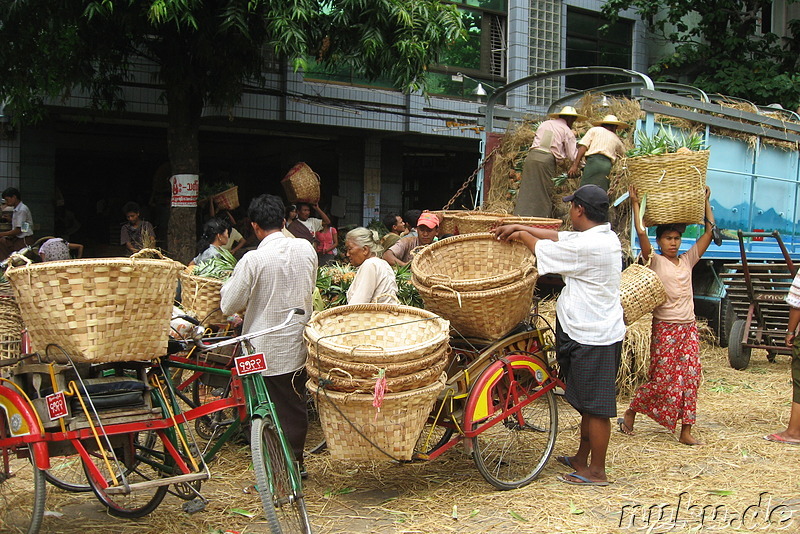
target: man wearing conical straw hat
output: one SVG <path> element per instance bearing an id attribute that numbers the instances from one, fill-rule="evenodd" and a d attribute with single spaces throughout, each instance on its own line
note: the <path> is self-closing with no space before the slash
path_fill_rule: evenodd
<path id="1" fill-rule="evenodd" d="M 556 175 L 557 163 L 563 160 L 574 160 L 577 156 L 577 144 L 575 135 L 571 128 L 576 119 L 585 120 L 586 117 L 578 114 L 573 106 L 564 106 L 558 113 L 550 114 L 550 119 L 545 121 L 537 128 L 534 141 L 524 163 L 514 214 L 522 216 L 543 217 L 548 218 L 552 216 L 552 205 L 553 179 Z"/>
<path id="2" fill-rule="evenodd" d="M 608 177 L 612 167 L 617 158 L 623 156 L 625 152 L 623 144 L 616 132 L 622 129 L 627 129 L 629 125 L 617 119 L 616 115 L 607 115 L 600 121 L 593 122 L 593 127 L 589 129 L 578 144 L 577 155 L 568 173 L 569 176 L 574 178 L 580 175 L 581 179 L 580 185 L 595 184 L 607 191 L 610 184 Z M 581 175 L 580 164 L 585 155 L 586 164 Z"/>

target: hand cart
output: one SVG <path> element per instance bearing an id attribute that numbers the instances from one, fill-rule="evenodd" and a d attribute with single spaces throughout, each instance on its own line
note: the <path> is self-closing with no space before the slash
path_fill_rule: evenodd
<path id="1" fill-rule="evenodd" d="M 741 370 L 748 368 L 752 349 L 766 349 L 768 361 L 774 361 L 777 354 L 791 354 L 791 348 L 785 345 L 785 337 L 788 329 L 789 307 L 785 299 L 797 270 L 777 230 L 770 233 L 754 232 L 745 232 L 738 230 L 738 237 L 742 263 L 729 265 L 729 271 L 720 275 L 725 282 L 728 295 L 733 306 L 736 317 L 730 329 L 728 356 L 731 367 Z M 784 257 L 784 263 L 766 262 L 754 262 L 747 260 L 745 238 L 753 240 L 775 239 L 781 250 Z"/>

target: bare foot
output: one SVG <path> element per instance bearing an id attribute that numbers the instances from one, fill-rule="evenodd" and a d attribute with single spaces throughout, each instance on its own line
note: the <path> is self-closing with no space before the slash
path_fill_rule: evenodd
<path id="1" fill-rule="evenodd" d="M 691 435 L 691 425 L 683 425 L 680 435 L 679 440 L 680 443 L 691 446 L 699 446 L 704 444 L 695 438 Z"/>

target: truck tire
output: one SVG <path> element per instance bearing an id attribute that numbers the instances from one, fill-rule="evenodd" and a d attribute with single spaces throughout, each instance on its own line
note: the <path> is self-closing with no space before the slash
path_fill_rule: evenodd
<path id="1" fill-rule="evenodd" d="M 728 296 L 721 298 L 720 305 L 718 337 L 720 347 L 728 347 L 729 343 L 731 329 L 737 317 L 732 303 Z"/>
<path id="2" fill-rule="evenodd" d="M 743 336 L 746 323 L 745 319 L 737 319 L 733 324 L 730 330 L 728 352 L 729 363 L 732 368 L 739 370 L 743 370 L 748 367 L 751 355 L 751 348 L 743 345 L 741 341 Z"/>

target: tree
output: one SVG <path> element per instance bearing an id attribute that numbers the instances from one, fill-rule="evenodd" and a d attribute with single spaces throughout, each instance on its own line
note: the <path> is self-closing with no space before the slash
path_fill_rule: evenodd
<path id="1" fill-rule="evenodd" d="M 800 29 L 796 20 L 788 23 L 789 37 L 782 39 L 770 31 L 762 32 L 764 17 L 772 8 L 772 0 L 607 0 L 602 8 L 604 15 L 613 21 L 618 19 L 620 11 L 632 8 L 649 24 L 651 30 L 676 46 L 674 52 L 662 58 L 649 69 L 657 79 L 691 83 L 706 91 L 740 97 L 763 104 L 777 102 L 790 109 L 795 109 L 800 101 L 800 75 L 796 75 L 798 43 L 795 37 Z"/>
<path id="2" fill-rule="evenodd" d="M 410 91 L 424 89 L 426 69 L 450 43 L 465 36 L 457 9 L 435 0 L 101 0 L 0 0 L 0 41 L 0 73 L 0 95 L 9 101 L 17 122 L 34 121 L 42 117 L 45 101 L 69 96 L 76 88 L 89 93 L 98 108 L 124 108 L 121 88 L 131 77 L 131 66 L 142 58 L 156 65 L 168 108 L 168 151 L 173 174 L 199 174 L 199 126 L 203 106 L 229 106 L 239 101 L 245 84 L 264 83 L 263 66 L 265 59 L 279 58 L 300 70 L 309 56 L 324 64 L 347 65 L 368 78 L 389 77 L 399 89 Z M 174 257 L 186 261 L 193 256 L 195 230 L 193 208 L 172 208 L 167 248 Z"/>

